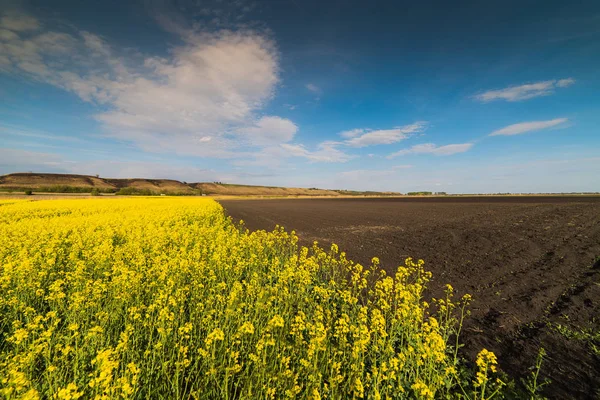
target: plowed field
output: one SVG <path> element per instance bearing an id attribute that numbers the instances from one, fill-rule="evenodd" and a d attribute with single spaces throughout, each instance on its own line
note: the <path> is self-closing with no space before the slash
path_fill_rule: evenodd
<path id="1" fill-rule="evenodd" d="M 549 398 L 600 398 L 600 197 L 516 197 L 482 197 L 343 199 L 230 200 L 221 202 L 233 219 L 243 219 L 249 229 L 272 229 L 278 224 L 297 232 L 303 245 L 317 240 L 323 247 L 335 242 L 353 260 L 368 265 L 372 256 L 378 256 L 384 268 L 391 271 L 407 257 L 424 259 L 435 280 L 430 284 L 430 296 L 440 295 L 442 286 L 450 282 L 460 294 L 470 293 L 474 299 L 463 337 L 463 354 L 470 360 L 482 346 L 495 351 L 505 372 L 518 380 L 534 362 L 539 347 L 544 347 L 548 354 L 541 374 L 552 381 L 544 391 Z"/>

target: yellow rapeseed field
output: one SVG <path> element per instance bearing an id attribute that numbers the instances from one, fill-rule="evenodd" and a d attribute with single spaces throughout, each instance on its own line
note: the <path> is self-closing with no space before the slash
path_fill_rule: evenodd
<path id="1" fill-rule="evenodd" d="M 251 233 L 227 219 L 220 204 L 207 198 L 163 198 L 87 199 L 5 202 L 0 207 L 0 396 L 7 399 L 150 398 L 235 399 L 299 398 L 303 399 L 416 398 L 452 397 L 490 398 L 500 385 L 493 377 L 496 361 L 494 354 L 483 350 L 477 362 L 479 370 L 470 384 L 459 381 L 455 339 L 468 297 L 453 304 L 451 286 L 445 299 L 439 301 L 433 316 L 421 296 L 430 277 L 421 264 L 410 259 L 390 277 L 378 268 L 377 258 L 369 268 L 348 261 L 335 245 L 330 249 L 298 248 L 296 236 L 281 229 Z"/>

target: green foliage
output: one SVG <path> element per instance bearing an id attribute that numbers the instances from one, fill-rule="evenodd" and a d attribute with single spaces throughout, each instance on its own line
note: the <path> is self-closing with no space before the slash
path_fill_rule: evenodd
<path id="1" fill-rule="evenodd" d="M 28 189 L 24 191 L 25 195 L 32 195 L 33 193 L 31 189 Z"/>
<path id="2" fill-rule="evenodd" d="M 565 325 L 557 323 L 553 325 L 554 330 L 560 334 L 567 339 L 572 340 L 577 340 L 583 342 L 596 356 L 600 357 L 600 332 L 598 329 L 590 328 L 579 328 L 573 329 Z"/>
<path id="3" fill-rule="evenodd" d="M 118 190 L 115 194 L 118 195 L 124 195 L 131 196 L 135 195 L 142 196 L 151 196 L 160 195 L 160 192 L 157 192 L 151 191 L 147 189 L 139 189 L 131 187 L 126 187 Z"/>
<path id="4" fill-rule="evenodd" d="M 526 389 L 529 399 L 534 400 L 541 400 L 546 399 L 540 393 L 543 386 L 549 384 L 549 380 L 544 380 L 541 384 L 539 381 L 539 373 L 546 353 L 544 349 L 540 348 L 536 361 L 536 365 L 531 368 L 532 372 L 530 377 L 526 380 L 521 380 Z"/>

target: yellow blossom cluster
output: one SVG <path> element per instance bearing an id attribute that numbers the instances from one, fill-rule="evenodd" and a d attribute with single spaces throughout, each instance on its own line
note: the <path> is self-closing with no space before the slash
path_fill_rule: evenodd
<path id="1" fill-rule="evenodd" d="M 505 383 L 497 377 L 494 381 L 493 376 L 497 371 L 497 359 L 495 354 L 483 348 L 478 354 L 476 362 L 478 369 L 476 373 L 476 379 L 474 383 L 473 399 L 479 399 L 484 400 L 492 398 L 505 386 Z"/>
<path id="2" fill-rule="evenodd" d="M 316 245 L 299 248 L 295 234 L 282 230 L 250 232 L 227 218 L 220 204 L 205 198 L 122 198 L 30 201 L 6 203 L 0 207 L 0 397 L 41 399 L 180 398 L 207 399 L 300 398 L 304 399 L 421 398 L 446 397 L 456 386 L 456 353 L 447 340 L 456 329 L 450 311 L 455 308 L 449 296 L 443 303 L 443 316 L 431 315 L 421 296 L 430 277 L 420 261 L 407 260 L 394 276 L 387 276 L 376 260 L 367 268 L 349 261 L 336 245 L 327 251 Z M 486 371 L 496 363 L 488 353 L 482 357 Z"/>

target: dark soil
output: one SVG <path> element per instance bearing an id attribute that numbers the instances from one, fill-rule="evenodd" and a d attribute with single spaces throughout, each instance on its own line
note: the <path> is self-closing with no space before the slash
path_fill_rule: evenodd
<path id="1" fill-rule="evenodd" d="M 545 395 L 554 399 L 600 399 L 600 197 L 515 197 L 484 197 L 340 199 L 227 200 L 221 202 L 233 219 L 243 219 L 250 230 L 273 229 L 277 224 L 296 231 L 305 246 L 317 240 L 323 247 L 335 242 L 353 260 L 369 266 L 372 256 L 379 257 L 384 268 L 391 272 L 407 257 L 423 259 L 433 275 L 429 296 L 439 296 L 445 283 L 451 283 L 459 294 L 470 293 L 474 299 L 462 339 L 464 356 L 472 361 L 480 349 L 485 347 L 495 352 L 504 371 L 518 381 L 534 363 L 539 348 L 544 347 L 548 355 L 542 369 L 542 376 L 552 381 L 545 389 Z"/>

